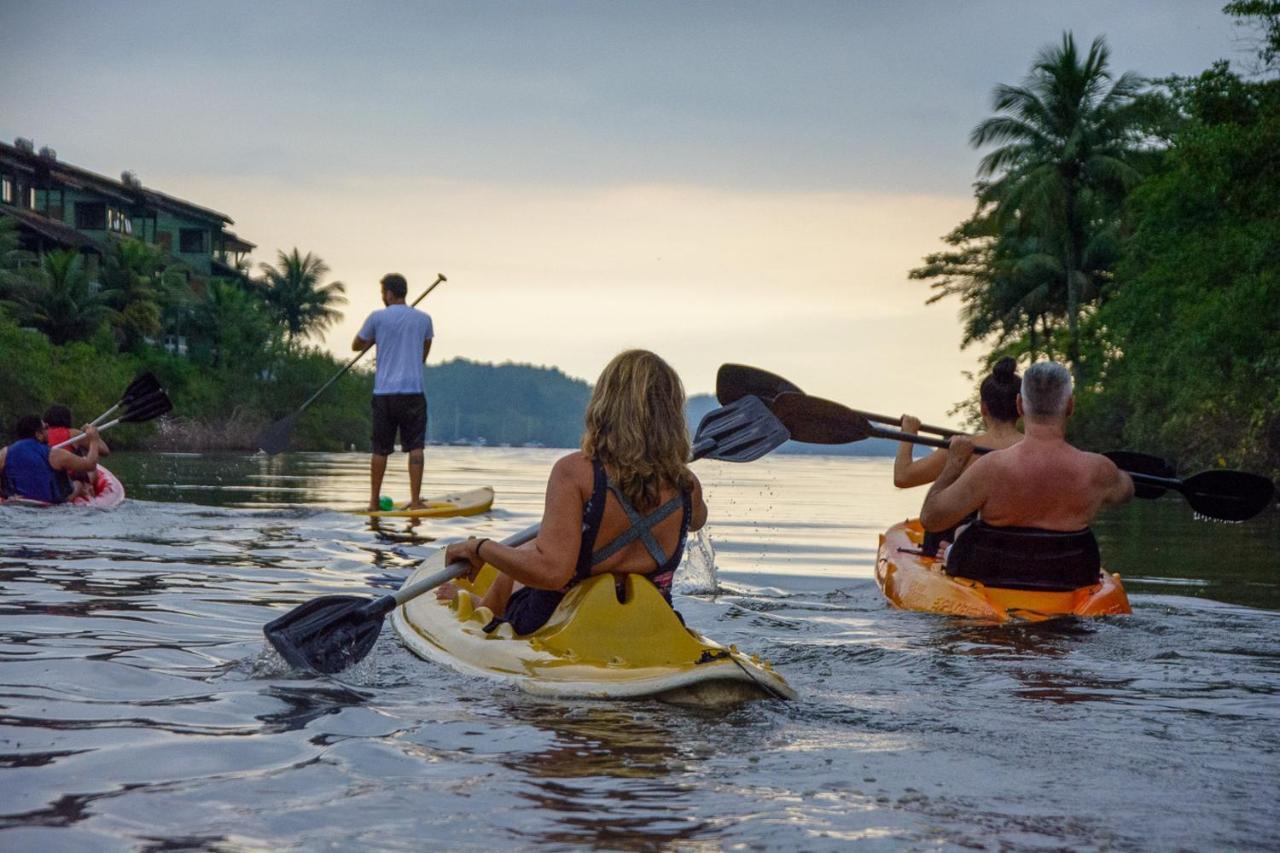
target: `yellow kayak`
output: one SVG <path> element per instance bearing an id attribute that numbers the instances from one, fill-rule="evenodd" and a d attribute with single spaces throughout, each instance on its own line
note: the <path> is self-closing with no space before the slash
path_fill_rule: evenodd
<path id="1" fill-rule="evenodd" d="M 413 509 L 406 508 L 380 511 L 370 511 L 366 509 L 357 509 L 351 511 L 356 514 L 376 518 L 438 518 L 460 516 L 472 516 L 487 512 L 491 509 L 494 499 L 494 490 L 487 486 L 468 491 L 429 498 L 424 501 L 425 507 Z"/>
<path id="2" fill-rule="evenodd" d="M 487 634 L 483 629 L 493 618 L 488 608 L 476 605 L 497 573 L 487 565 L 474 582 L 454 582 L 459 588 L 453 600 L 441 602 L 431 592 L 415 598 L 392 613 L 393 626 L 403 641 L 418 656 L 463 672 L 505 681 L 533 694 L 566 698 L 632 699 L 650 697 L 683 704 L 717 704 L 757 698 L 794 698 L 795 692 L 767 662 L 716 643 L 685 627 L 654 585 L 639 574 L 620 575 L 623 599 L 620 603 L 613 574 L 600 575 L 574 586 L 545 625 L 528 636 L 516 637 L 508 623 Z M 405 584 L 442 568 L 442 558 L 427 561 Z"/>

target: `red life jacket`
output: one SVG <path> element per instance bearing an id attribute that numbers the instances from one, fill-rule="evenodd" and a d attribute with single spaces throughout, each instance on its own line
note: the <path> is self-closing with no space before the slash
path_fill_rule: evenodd
<path id="1" fill-rule="evenodd" d="M 58 426 L 50 426 L 46 428 L 46 442 L 51 448 L 56 445 L 72 437 L 71 428 Z"/>

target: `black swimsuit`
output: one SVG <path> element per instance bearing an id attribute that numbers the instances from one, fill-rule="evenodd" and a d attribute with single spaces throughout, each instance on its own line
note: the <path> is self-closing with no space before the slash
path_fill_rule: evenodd
<path id="1" fill-rule="evenodd" d="M 593 568 L 639 538 L 657 564 L 656 568 L 642 575 L 655 584 L 670 604 L 672 579 L 682 557 L 692 516 L 691 492 L 686 489 L 647 515 L 639 513 L 608 478 L 602 463 L 592 459 L 594 480 L 592 494 L 584 505 L 581 541 L 574 577 L 563 590 L 547 590 L 524 587 L 514 593 L 508 603 L 505 616 L 496 618 L 485 629 L 491 631 L 503 622 L 510 623 L 517 635 L 532 633 L 546 623 L 569 588 L 590 577 Z M 630 527 L 604 547 L 596 550 L 595 546 L 609 491 L 613 494 L 628 517 Z M 680 536 L 674 551 L 666 556 L 651 529 L 679 509 L 683 509 Z"/>

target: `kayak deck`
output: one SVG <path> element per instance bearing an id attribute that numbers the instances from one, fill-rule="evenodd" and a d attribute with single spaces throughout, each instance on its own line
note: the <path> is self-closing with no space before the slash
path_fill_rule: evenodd
<path id="1" fill-rule="evenodd" d="M 495 494 L 492 488 L 486 486 L 467 491 L 439 496 L 426 499 L 422 508 L 373 511 L 359 508 L 350 511 L 356 514 L 374 518 L 436 518 L 479 515 L 491 510 Z"/>
<path id="2" fill-rule="evenodd" d="M 1102 571 L 1098 583 L 1066 591 L 1019 590 L 989 586 L 971 579 L 947 576 L 942 561 L 917 554 L 923 541 L 923 527 L 915 519 L 894 525 L 880 537 L 875 574 L 877 585 L 893 606 L 902 609 L 951 615 L 999 622 L 1018 621 L 1040 621 L 1061 616 L 1095 616 L 1132 613 L 1131 608 L 1118 574 Z"/>
<path id="3" fill-rule="evenodd" d="M 486 566 L 474 582 L 458 581 L 455 598 L 442 602 L 428 592 L 394 611 L 392 624 L 404 643 L 419 656 L 464 672 L 509 682 L 529 693 L 566 698 L 659 698 L 676 703 L 715 704 L 765 697 L 794 698 L 794 691 L 768 663 L 716 643 L 685 627 L 654 585 L 639 574 L 622 575 L 622 601 L 616 591 L 614 574 L 599 575 L 571 588 L 545 626 L 524 637 L 516 637 L 508 623 L 488 634 L 483 629 L 493 619 L 488 607 L 476 606 L 496 575 L 494 567 Z M 406 583 L 440 568 L 442 557 L 427 562 Z"/>

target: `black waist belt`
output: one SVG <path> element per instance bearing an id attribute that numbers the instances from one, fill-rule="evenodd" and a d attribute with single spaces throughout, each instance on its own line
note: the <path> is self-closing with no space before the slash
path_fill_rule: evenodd
<path id="1" fill-rule="evenodd" d="M 962 530 L 946 557 L 946 574 L 979 581 L 990 586 L 1017 589 L 1048 591 L 1066 591 L 1099 583 L 1101 565 L 1098 546 L 1091 529 L 1063 532 L 1020 527 L 995 527 L 979 521 Z"/>

